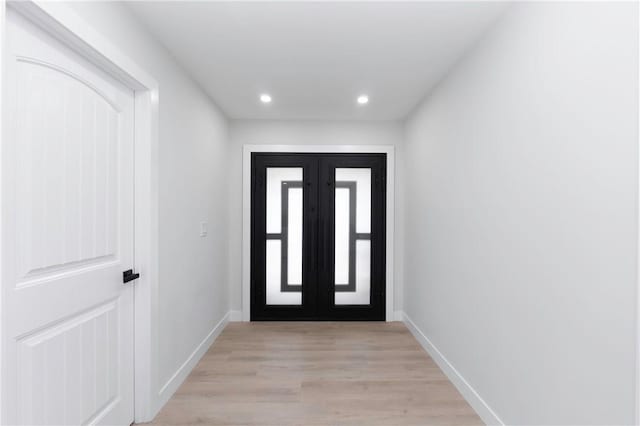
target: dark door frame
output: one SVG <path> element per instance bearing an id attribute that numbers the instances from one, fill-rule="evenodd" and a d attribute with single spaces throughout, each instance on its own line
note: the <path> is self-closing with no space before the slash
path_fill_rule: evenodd
<path id="1" fill-rule="evenodd" d="M 251 158 L 251 194 L 252 198 L 251 213 L 251 320 L 385 320 L 386 206 L 386 171 L 387 159 L 385 153 L 252 153 Z M 336 290 L 333 284 L 334 233 L 333 229 L 335 189 L 348 184 L 341 185 L 334 181 L 333 169 L 341 167 L 352 168 L 364 167 L 372 169 L 372 228 L 369 234 L 355 234 L 355 221 L 352 221 L 352 249 L 355 250 L 356 240 L 369 240 L 371 244 L 371 305 L 335 305 L 333 298 Z M 306 290 L 302 292 L 302 305 L 267 305 L 265 300 L 266 258 L 264 242 L 275 239 L 281 241 L 282 250 L 286 249 L 286 219 L 284 215 L 281 232 L 269 235 L 266 231 L 266 170 L 270 167 L 299 167 L 303 169 L 302 181 L 295 184 L 304 187 L 304 215 L 303 280 Z M 355 287 L 355 264 L 350 266 L 350 282 Z M 287 182 L 283 182 L 283 209 L 287 202 Z M 299 291 L 292 288 L 283 281 L 282 291 Z M 286 255 L 280 270 L 286 268 Z M 354 191 L 352 202 L 356 202 Z"/>
<path id="2" fill-rule="evenodd" d="M 387 153 L 386 211 L 386 268 L 385 315 L 386 321 L 395 321 L 402 320 L 402 312 L 394 310 L 395 289 L 394 274 L 395 243 L 395 147 L 391 145 L 323 145 L 243 144 L 242 161 L 242 248 L 241 263 L 242 267 L 241 286 L 241 311 L 231 310 L 229 319 L 233 321 L 250 321 L 250 309 L 251 231 L 251 154 L 255 152 L 325 153 L 350 153 L 354 154 L 367 153 Z"/>

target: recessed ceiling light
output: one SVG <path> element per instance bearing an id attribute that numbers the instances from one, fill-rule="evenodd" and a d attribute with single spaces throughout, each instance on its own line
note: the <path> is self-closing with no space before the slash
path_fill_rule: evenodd
<path id="1" fill-rule="evenodd" d="M 268 94 L 261 94 L 260 97 L 260 101 L 263 103 L 270 103 L 272 100 L 271 96 Z"/>
<path id="2" fill-rule="evenodd" d="M 357 99 L 358 104 L 359 104 L 363 105 L 368 103 L 369 101 L 369 99 L 367 95 L 360 95 Z"/>

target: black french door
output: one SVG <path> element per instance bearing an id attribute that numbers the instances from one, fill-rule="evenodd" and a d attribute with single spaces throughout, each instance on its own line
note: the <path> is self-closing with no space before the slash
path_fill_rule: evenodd
<path id="1" fill-rule="evenodd" d="M 252 157 L 251 242 L 251 320 L 385 320 L 386 154 L 327 154 L 253 153 Z"/>

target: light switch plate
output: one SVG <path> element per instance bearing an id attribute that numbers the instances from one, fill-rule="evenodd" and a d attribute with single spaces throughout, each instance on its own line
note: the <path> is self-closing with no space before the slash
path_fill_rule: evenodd
<path id="1" fill-rule="evenodd" d="M 200 237 L 206 237 L 208 232 L 208 226 L 207 222 L 201 222 L 200 225 Z"/>

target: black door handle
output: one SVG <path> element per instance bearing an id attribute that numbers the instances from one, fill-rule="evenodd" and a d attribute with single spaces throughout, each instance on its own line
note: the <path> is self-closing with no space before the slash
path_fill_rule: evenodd
<path id="1" fill-rule="evenodd" d="M 140 274 L 138 273 L 133 273 L 133 270 L 131 269 L 128 270 L 123 272 L 123 283 L 127 283 L 134 280 L 138 279 L 140 276 Z"/>

